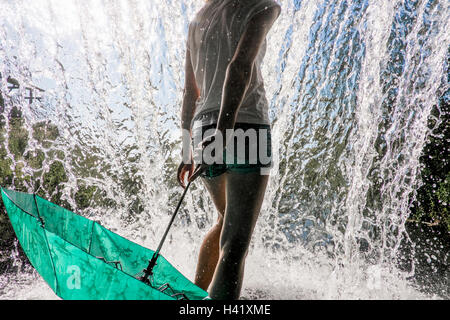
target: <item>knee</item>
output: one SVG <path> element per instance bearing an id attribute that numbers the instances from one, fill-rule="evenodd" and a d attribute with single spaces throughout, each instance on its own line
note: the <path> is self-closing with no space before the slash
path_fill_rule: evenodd
<path id="1" fill-rule="evenodd" d="M 221 255 L 224 261 L 227 261 L 231 263 L 240 263 L 244 261 L 248 253 L 248 242 L 243 239 L 239 237 L 232 237 L 221 241 L 220 248 Z"/>

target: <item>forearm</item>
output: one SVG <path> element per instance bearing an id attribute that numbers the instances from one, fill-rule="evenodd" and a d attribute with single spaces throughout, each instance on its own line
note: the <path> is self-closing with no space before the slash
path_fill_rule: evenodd
<path id="1" fill-rule="evenodd" d="M 252 67 L 248 66 L 244 66 L 232 63 L 228 67 L 226 73 L 222 95 L 221 107 L 217 125 L 217 130 L 221 132 L 224 137 L 227 129 L 233 129 L 236 119 L 237 114 L 241 105 L 246 92 L 250 84 Z"/>

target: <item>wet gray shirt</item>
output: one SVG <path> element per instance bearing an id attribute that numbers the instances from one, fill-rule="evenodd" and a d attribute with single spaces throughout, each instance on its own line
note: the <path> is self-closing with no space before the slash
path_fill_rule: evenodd
<path id="1" fill-rule="evenodd" d="M 191 126 L 207 125 L 217 122 L 221 103 L 226 70 L 228 65 L 235 53 L 238 43 L 247 24 L 254 15 L 270 7 L 280 5 L 274 0 L 210 0 L 196 15 L 190 23 L 187 41 L 187 50 L 190 50 L 191 60 L 197 84 L 200 90 L 200 96 L 196 103 L 196 107 Z M 268 107 L 261 71 L 261 66 L 266 50 L 266 41 L 265 39 L 253 66 L 251 82 L 238 112 L 236 122 L 264 124 L 269 124 Z"/>

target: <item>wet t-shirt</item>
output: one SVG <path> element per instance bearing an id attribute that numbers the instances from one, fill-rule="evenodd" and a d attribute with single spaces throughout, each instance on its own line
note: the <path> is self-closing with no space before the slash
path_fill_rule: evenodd
<path id="1" fill-rule="evenodd" d="M 234 55 L 241 36 L 247 25 L 254 15 L 273 6 L 280 6 L 275 0 L 210 0 L 196 15 L 190 23 L 187 41 L 187 50 L 190 50 L 191 60 L 197 85 L 200 90 L 200 96 L 196 102 L 196 107 L 191 126 L 206 125 L 217 122 L 222 98 L 222 94 L 227 66 Z M 253 66 L 251 82 L 246 92 L 236 118 L 236 122 L 264 124 L 269 124 L 268 107 L 261 70 L 261 66 L 266 50 L 266 41 L 265 39 Z"/>

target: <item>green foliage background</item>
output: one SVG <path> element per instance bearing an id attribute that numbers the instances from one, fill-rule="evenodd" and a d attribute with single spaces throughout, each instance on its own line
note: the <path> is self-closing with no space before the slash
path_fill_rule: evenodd
<path id="1" fill-rule="evenodd" d="M 449 88 L 439 100 L 439 105 L 434 106 L 427 126 L 432 130 L 420 160 L 422 167 L 421 175 L 423 184 L 417 193 L 417 199 L 413 204 L 412 209 L 412 213 L 410 221 L 425 223 L 429 225 L 439 225 L 446 228 L 450 234 L 450 172 L 449 168 L 450 150 L 450 90 Z M 449 83 L 450 77 L 450 67 L 447 73 L 447 83 Z M 450 48 L 448 56 L 450 60 Z"/>

